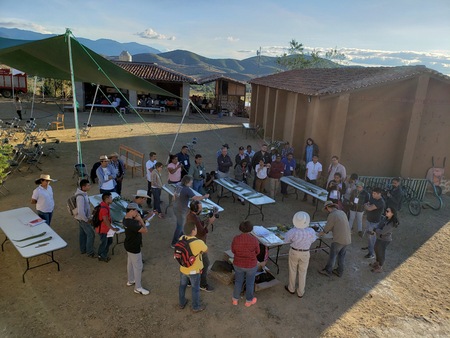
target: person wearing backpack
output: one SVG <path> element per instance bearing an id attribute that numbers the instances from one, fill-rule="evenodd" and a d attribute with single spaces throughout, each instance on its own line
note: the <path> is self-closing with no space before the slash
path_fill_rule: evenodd
<path id="1" fill-rule="evenodd" d="M 141 277 L 143 265 L 141 249 L 142 243 L 142 234 L 148 232 L 147 228 L 140 214 L 138 205 L 135 203 L 129 203 L 127 206 L 127 212 L 123 220 L 123 226 L 125 230 L 125 237 L 124 246 L 127 252 L 127 267 L 128 277 L 127 286 L 135 285 L 134 292 L 138 294 L 148 295 L 149 291 L 141 287 Z"/>
<path id="2" fill-rule="evenodd" d="M 177 251 L 178 247 L 185 245 L 186 241 L 190 249 L 190 253 L 192 255 L 189 259 L 190 267 L 180 266 L 179 304 L 179 309 L 184 309 L 188 301 L 185 297 L 185 293 L 189 280 L 191 284 L 192 300 L 192 312 L 197 313 L 202 311 L 205 309 L 205 305 L 200 306 L 199 297 L 201 273 L 202 269 L 204 268 L 202 258 L 202 254 L 208 252 L 208 248 L 202 240 L 196 238 L 197 230 L 195 223 L 191 222 L 187 222 L 184 226 L 184 232 L 189 235 L 186 235 L 181 236 L 179 241 L 176 245 L 175 251 Z"/>
<path id="3" fill-rule="evenodd" d="M 107 192 L 102 195 L 102 201 L 99 210 L 98 217 L 101 221 L 100 225 L 96 228 L 96 232 L 99 234 L 100 240 L 100 245 L 98 249 L 98 260 L 108 263 L 111 259 L 107 255 L 109 248 L 113 241 L 113 237 L 107 237 L 107 234 L 110 229 L 116 232 L 120 229 L 113 227 L 111 223 L 112 221 L 111 216 L 110 209 L 109 205 L 113 203 L 113 199 L 111 193 Z"/>
<path id="4" fill-rule="evenodd" d="M 88 192 L 91 186 L 89 180 L 84 179 L 80 181 L 80 186 L 75 193 L 76 199 L 76 211 L 74 216 L 77 221 L 79 225 L 79 238 L 80 254 L 87 254 L 88 257 L 93 258 L 97 257 L 94 252 L 94 245 L 95 233 L 93 227 L 91 226 L 90 211 L 90 207 L 88 197 Z"/>

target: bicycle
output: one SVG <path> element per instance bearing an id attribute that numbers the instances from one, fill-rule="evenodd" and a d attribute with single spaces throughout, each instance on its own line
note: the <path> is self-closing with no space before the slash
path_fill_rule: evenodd
<path id="1" fill-rule="evenodd" d="M 408 203 L 408 208 L 411 214 L 417 217 L 420 213 L 422 208 L 421 202 L 416 196 L 415 198 L 416 193 L 411 187 L 411 180 L 412 179 L 408 178 L 407 179 L 403 179 L 402 182 L 408 182 L 410 184 L 405 184 L 403 183 L 401 186 L 403 194 L 403 198 L 402 203 Z"/>

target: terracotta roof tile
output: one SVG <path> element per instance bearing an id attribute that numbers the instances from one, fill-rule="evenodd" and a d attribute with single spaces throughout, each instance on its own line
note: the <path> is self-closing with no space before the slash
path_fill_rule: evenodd
<path id="1" fill-rule="evenodd" d="M 398 67 L 354 67 L 303 69 L 293 70 L 253 79 L 248 82 L 252 84 L 257 84 L 283 90 L 314 96 L 319 96 L 350 91 L 379 84 L 408 78 L 420 75 L 424 73 L 428 73 L 445 81 L 450 83 L 450 77 L 428 68 L 424 66 L 402 66 Z"/>
<path id="2" fill-rule="evenodd" d="M 240 84 L 246 86 L 247 84 L 248 83 L 244 82 L 231 78 L 224 76 L 221 74 L 218 74 L 203 78 L 199 80 L 198 81 L 199 84 L 204 84 L 216 81 L 221 79 L 226 80 L 226 81 Z"/>
<path id="3" fill-rule="evenodd" d="M 186 82 L 192 84 L 197 84 L 197 82 L 194 78 L 172 70 L 168 68 L 158 65 L 154 63 L 136 62 L 112 61 L 117 65 L 133 74 L 146 80 L 158 81 L 179 82 Z"/>

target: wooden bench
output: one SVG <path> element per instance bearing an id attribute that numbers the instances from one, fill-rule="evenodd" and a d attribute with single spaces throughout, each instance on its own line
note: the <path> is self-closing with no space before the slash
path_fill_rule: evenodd
<path id="1" fill-rule="evenodd" d="M 131 171 L 132 179 L 134 175 L 134 171 L 138 171 L 142 172 L 143 177 L 145 176 L 144 167 L 144 154 L 121 144 L 119 148 L 119 156 L 120 160 L 122 160 L 126 168 L 129 167 L 131 168 Z"/>

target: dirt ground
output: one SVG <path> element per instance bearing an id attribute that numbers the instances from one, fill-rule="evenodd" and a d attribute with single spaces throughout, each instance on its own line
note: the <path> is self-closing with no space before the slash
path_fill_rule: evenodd
<path id="1" fill-rule="evenodd" d="M 444 337 L 450 334 L 450 296 L 449 291 L 450 263 L 448 246 L 450 213 L 448 196 L 443 196 L 444 208 L 439 211 L 425 210 L 416 218 L 404 210 L 400 212 L 401 224 L 393 236 L 394 240 L 388 248 L 384 274 L 371 273 L 361 247 L 366 245 L 366 240 L 352 234 L 352 243 L 347 253 L 344 276 L 327 278 L 316 272 L 325 265 L 328 255 L 323 252 L 312 252 L 308 270 L 306 292 L 302 299 L 287 293 L 283 287 L 288 281 L 288 257 L 280 258 L 279 284 L 255 294 L 258 299 L 256 306 L 245 308 L 242 299 L 237 308 L 231 304 L 232 286 L 225 286 L 210 277 L 210 284 L 216 288 L 214 293 L 200 293 L 200 301 L 208 306 L 203 313 L 193 314 L 189 308 L 178 310 L 179 267 L 174 258 L 170 243 L 176 221 L 170 208 L 166 220 L 154 219 L 143 239 L 144 270 L 142 277 L 143 286 L 152 292 L 147 296 L 137 295 L 127 286 L 126 255 L 123 245 L 119 245 L 108 265 L 80 254 L 78 244 L 78 224 L 66 211 L 66 199 L 76 190 L 76 179 L 72 177 L 73 165 L 77 163 L 73 113 L 65 113 L 65 130 L 49 131 L 49 143 L 60 138 L 59 158 L 42 158 L 42 171 L 26 172 L 24 178 L 17 174 L 5 182 L 11 194 L 5 197 L 0 195 L 0 211 L 29 206 L 35 179 L 43 172 L 59 180 L 52 183 L 56 204 L 51 227 L 68 243 L 67 247 L 56 252 L 55 257 L 62 267 L 59 273 L 54 263 L 27 272 L 25 284 L 20 280 L 27 263 L 9 241 L 5 245 L 5 251 L 0 254 L 0 337 L 318 337 Z M 117 115 L 94 112 L 91 122 L 94 126 L 87 138 L 82 138 L 83 161 L 90 168 L 100 155 L 118 151 L 121 143 L 145 153 L 156 151 L 159 160 L 165 161 L 181 119 L 181 112 L 157 116 L 145 115 L 144 119 L 157 134 L 164 147 L 136 115 L 125 115 L 132 132 Z M 211 262 L 221 259 L 224 251 L 230 248 L 232 238 L 239 234 L 238 225 L 245 218 L 248 208 L 228 199 L 221 200 L 222 212 L 207 240 Z M 175 147 L 176 152 L 194 137 L 198 138 L 197 150 L 202 154 L 207 170 L 215 169 L 215 154 L 223 142 L 198 115 L 186 119 Z M 313 213 L 311 202 L 303 203 L 291 196 L 283 202 L 277 193 L 276 204 L 264 206 L 265 221 L 259 216 L 250 216 L 254 225 L 273 226 L 279 223 L 290 223 L 295 212 L 302 210 Z M 231 151 L 236 154 L 238 146 L 250 144 L 258 149 L 258 141 L 250 137 L 246 139 L 241 127 L 242 118 L 212 116 L 220 137 L 232 146 Z M 39 127 L 56 119 L 57 107 L 50 104 L 36 104 L 34 113 Z M 124 181 L 123 196 L 128 198 L 139 189 L 147 189 L 146 179 L 138 174 L 132 179 L 129 171 Z M 0 119 L 7 120 L 15 116 L 11 100 L 0 99 Z M 47 261 L 45 255 L 31 259 L 33 265 Z M 80 125 L 87 121 L 88 113 L 79 113 Z M 98 185 L 92 185 L 91 194 L 98 194 Z M 168 202 L 168 195 L 163 193 L 164 208 Z M 276 274 L 276 267 L 269 262 L 268 267 Z M 320 213 L 315 219 L 325 219 L 325 214 Z M 357 168 L 347 168 L 348 172 L 357 172 Z"/>

